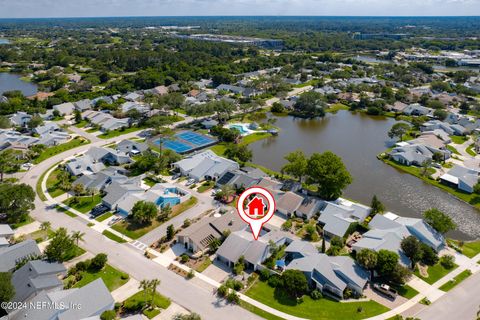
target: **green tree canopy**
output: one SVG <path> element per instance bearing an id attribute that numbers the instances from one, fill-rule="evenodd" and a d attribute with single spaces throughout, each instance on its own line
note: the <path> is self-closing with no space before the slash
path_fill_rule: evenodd
<path id="1" fill-rule="evenodd" d="M 422 250 L 421 244 L 417 238 L 413 236 L 411 236 L 404 238 L 401 242 L 401 248 L 405 255 L 410 259 L 412 264 L 412 269 L 415 265 L 415 264 L 421 260 L 423 251 Z"/>
<path id="2" fill-rule="evenodd" d="M 48 260 L 61 262 L 65 261 L 69 254 L 75 248 L 74 244 L 74 240 L 67 234 L 67 230 L 64 228 L 59 228 L 55 233 L 53 237 L 50 242 L 46 248 L 44 253 Z"/>
<path id="3" fill-rule="evenodd" d="M 283 166 L 281 170 L 287 174 L 291 175 L 301 181 L 303 176 L 307 173 L 307 168 L 308 160 L 302 150 L 298 150 L 287 154 L 284 158 L 289 162 Z"/>
<path id="4" fill-rule="evenodd" d="M 0 301 L 3 302 L 7 302 L 11 300 L 15 295 L 15 287 L 13 286 L 11 281 L 12 275 L 10 272 L 0 272 Z"/>
<path id="5" fill-rule="evenodd" d="M 158 214 L 158 208 L 155 204 L 155 203 L 147 201 L 139 201 L 134 204 L 134 205 L 132 209 L 131 216 L 133 220 L 139 223 L 150 223 Z"/>
<path id="6" fill-rule="evenodd" d="M 289 269 L 283 272 L 281 276 L 282 283 L 284 290 L 296 298 L 300 297 L 307 292 L 308 288 L 308 283 L 304 273 L 298 270 Z"/>
<path id="7" fill-rule="evenodd" d="M 349 185 L 352 181 L 352 178 L 350 174 L 347 170 L 341 158 L 329 151 L 328 151 L 321 154 L 317 153 L 312 154 L 312 155 L 308 161 L 307 168 L 308 176 L 311 182 L 317 185 L 318 192 L 319 196 L 326 200 L 334 200 L 341 196 L 343 189 Z"/>
<path id="8" fill-rule="evenodd" d="M 17 223 L 25 220 L 31 210 L 35 208 L 34 202 L 35 198 L 35 193 L 30 185 L 23 184 L 0 183 L 0 194 L 2 195 L 0 198 L 0 212 L 6 214 L 6 219 L 8 223 Z"/>
<path id="9" fill-rule="evenodd" d="M 426 222 L 436 230 L 442 234 L 444 234 L 451 230 L 455 230 L 457 226 L 455 222 L 447 215 L 441 211 L 437 209 L 433 208 L 424 212 L 423 216 Z"/>
<path id="10" fill-rule="evenodd" d="M 412 128 L 408 124 L 403 122 L 399 122 L 399 123 L 394 124 L 388 133 L 388 135 L 391 139 L 395 138 L 399 138 L 401 142 L 402 140 L 403 142 L 403 136 Z"/>
<path id="11" fill-rule="evenodd" d="M 393 271 L 398 263 L 399 259 L 399 257 L 397 253 L 387 250 L 382 249 L 378 251 L 377 265 L 376 268 L 377 272 L 381 275 L 390 275 Z"/>

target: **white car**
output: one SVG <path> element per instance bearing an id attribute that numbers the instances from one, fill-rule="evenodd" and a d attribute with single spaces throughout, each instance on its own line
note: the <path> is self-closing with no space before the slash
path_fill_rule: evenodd
<path id="1" fill-rule="evenodd" d="M 190 179 L 186 182 L 185 186 L 189 186 L 195 183 L 195 180 L 194 179 Z"/>

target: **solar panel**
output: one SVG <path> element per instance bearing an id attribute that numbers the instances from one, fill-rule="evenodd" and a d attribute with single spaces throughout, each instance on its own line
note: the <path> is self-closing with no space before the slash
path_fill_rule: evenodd
<path id="1" fill-rule="evenodd" d="M 224 185 L 228 183 L 235 175 L 235 174 L 231 172 L 228 172 L 226 173 L 216 182 L 220 185 Z"/>

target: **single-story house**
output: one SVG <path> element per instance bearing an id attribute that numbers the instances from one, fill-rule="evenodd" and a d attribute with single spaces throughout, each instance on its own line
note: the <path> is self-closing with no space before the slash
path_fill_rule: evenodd
<path id="1" fill-rule="evenodd" d="M 14 232 L 9 225 L 5 224 L 0 224 L 0 248 L 9 246 L 9 240 L 14 236 Z"/>
<path id="2" fill-rule="evenodd" d="M 104 169 L 105 167 L 104 163 L 112 165 L 120 165 L 132 162 L 131 158 L 126 154 L 115 150 L 110 148 L 98 147 L 91 147 L 85 154 L 70 161 L 66 163 L 66 169 L 73 175 L 77 176 L 87 174 L 97 173 Z"/>
<path id="3" fill-rule="evenodd" d="M 304 197 L 302 204 L 301 204 L 295 212 L 295 216 L 305 219 L 310 219 L 323 207 L 324 203 L 323 201 L 313 197 Z"/>
<path id="4" fill-rule="evenodd" d="M 61 291 L 64 286 L 63 282 L 58 278 L 61 276 L 66 276 L 67 270 L 61 263 L 49 262 L 41 260 L 34 260 L 28 262 L 19 269 L 14 272 L 12 278 L 12 284 L 15 289 L 15 295 L 12 301 L 18 302 L 22 302 L 36 295 L 42 291 L 50 292 L 55 291 Z"/>
<path id="5" fill-rule="evenodd" d="M 83 112 L 87 110 L 91 109 L 92 105 L 92 101 L 88 99 L 84 99 L 79 101 L 78 101 L 74 103 L 75 109 L 81 112 Z"/>
<path id="6" fill-rule="evenodd" d="M 74 112 L 75 108 L 74 104 L 70 102 L 66 102 L 58 105 L 53 106 L 53 110 L 55 110 L 59 112 L 59 114 L 64 116 L 66 115 L 70 115 Z"/>
<path id="7" fill-rule="evenodd" d="M 225 172 L 222 176 L 220 176 L 216 182 L 217 187 L 221 187 L 225 185 L 230 185 L 237 189 L 245 188 L 246 189 L 258 184 L 261 179 L 267 175 L 262 171 L 258 169 L 254 168 L 242 168 L 238 170 L 229 170 Z"/>
<path id="8" fill-rule="evenodd" d="M 344 200 L 340 200 L 336 202 L 327 202 L 324 208 L 319 212 L 321 213 L 318 221 L 323 227 L 324 235 L 329 238 L 336 237 L 342 238 L 346 235 L 350 228 L 355 223 L 361 223 L 369 216 L 371 209 L 363 205 Z"/>
<path id="9" fill-rule="evenodd" d="M 190 192 L 170 184 L 166 183 L 157 184 L 150 188 L 148 191 L 144 192 L 129 193 L 122 199 L 117 202 L 116 209 L 122 216 L 128 216 L 135 204 L 140 201 L 146 201 L 154 203 L 161 208 L 168 206 L 172 207 L 176 205 L 184 202 L 190 198 L 191 196 Z"/>
<path id="10" fill-rule="evenodd" d="M 97 191 L 101 191 L 105 189 L 109 185 L 114 182 L 122 183 L 128 181 L 128 177 L 121 173 L 114 167 L 109 167 L 99 172 L 91 174 L 85 174 L 80 177 L 73 182 L 73 185 L 81 184 L 87 189 L 92 189 Z"/>
<path id="11" fill-rule="evenodd" d="M 22 111 L 18 111 L 10 117 L 10 121 L 13 126 L 15 126 L 26 127 L 32 118 L 32 115 L 28 114 L 27 113 Z"/>
<path id="12" fill-rule="evenodd" d="M 41 255 L 41 253 L 38 246 L 34 240 L 29 239 L 19 243 L 10 246 L 6 246 L 0 247 L 0 272 L 9 272 L 15 269 L 16 265 L 24 259 L 32 257 L 37 257 Z"/>
<path id="13" fill-rule="evenodd" d="M 113 310 L 115 302 L 111 294 L 102 279 L 97 279 L 82 287 L 50 292 L 42 291 L 28 301 L 27 307 L 13 310 L 9 310 L 9 319 L 16 320 L 61 319 L 98 319 L 103 312 L 109 310 Z M 55 305 L 60 306 L 66 306 L 63 308 L 37 308 L 33 306 L 51 306 Z M 75 307 L 72 306 L 81 306 L 81 308 Z"/>
<path id="14" fill-rule="evenodd" d="M 148 150 L 148 145 L 145 143 L 143 143 L 131 140 L 123 140 L 117 144 L 115 148 L 117 151 L 128 155 L 133 156 L 140 154 L 145 151 Z"/>
<path id="15" fill-rule="evenodd" d="M 435 153 L 442 154 L 444 160 L 449 159 L 451 155 L 451 151 L 440 149 L 434 148 L 430 146 L 422 144 L 409 144 L 393 148 L 389 154 L 391 158 L 395 161 L 404 165 L 411 166 L 411 165 L 420 166 L 427 160 L 432 160 Z"/>
<path id="16" fill-rule="evenodd" d="M 458 165 L 454 165 L 448 172 L 440 177 L 441 182 L 447 185 L 458 188 L 460 190 L 470 193 L 474 193 L 474 186 L 478 183 L 480 176 L 480 170 L 472 168 L 468 168 L 463 166 Z"/>
<path id="17" fill-rule="evenodd" d="M 194 253 L 203 252 L 209 249 L 209 245 L 216 239 L 222 239 L 225 231 L 235 232 L 244 229 L 248 226 L 243 220 L 239 218 L 237 214 L 232 212 L 228 212 L 218 217 L 215 216 L 204 218 L 185 229 L 176 234 L 177 242 L 183 244 L 185 248 Z"/>
<path id="18" fill-rule="evenodd" d="M 212 150 L 206 150 L 206 151 L 187 157 L 173 164 L 173 167 L 179 170 L 182 175 L 187 176 L 197 181 L 208 180 L 216 180 L 227 171 L 230 170 L 240 169 L 238 163 L 229 159 L 217 156 Z"/>
<path id="19" fill-rule="evenodd" d="M 420 116 L 431 114 L 433 111 L 433 109 L 425 107 L 417 103 L 416 103 L 408 105 L 406 108 L 403 109 L 403 113 L 407 115 Z"/>
<path id="20" fill-rule="evenodd" d="M 141 177 L 135 177 L 124 181 L 114 181 L 105 188 L 104 190 L 106 194 L 102 199 L 102 204 L 104 205 L 112 211 L 116 211 L 118 207 L 118 203 L 122 201 L 132 194 L 141 193 L 146 191 L 142 187 L 142 181 Z"/>

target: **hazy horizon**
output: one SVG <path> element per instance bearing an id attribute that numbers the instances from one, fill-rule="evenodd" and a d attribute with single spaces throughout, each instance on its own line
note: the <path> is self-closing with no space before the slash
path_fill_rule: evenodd
<path id="1" fill-rule="evenodd" d="M 81 1 L 69 0 L 24 0 L 20 1 L 0 0 L 1 11 L 0 18 L 95 18 L 118 17 L 170 17 L 233 16 L 295 16 L 382 17 L 443 17 L 480 16 L 480 0 L 407 0 L 401 1 L 379 0 L 273 0 L 269 1 L 253 0 L 139 0 L 85 0 Z"/>

